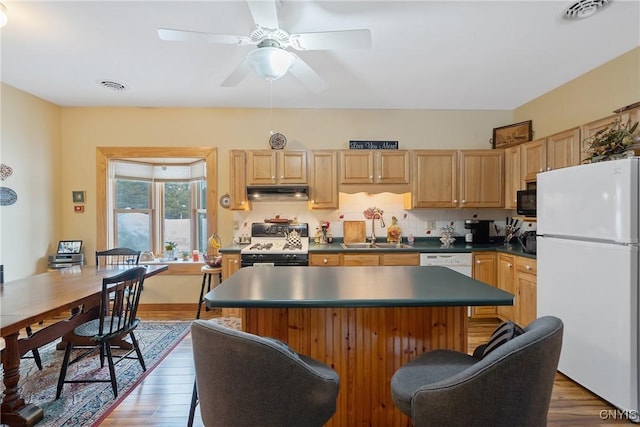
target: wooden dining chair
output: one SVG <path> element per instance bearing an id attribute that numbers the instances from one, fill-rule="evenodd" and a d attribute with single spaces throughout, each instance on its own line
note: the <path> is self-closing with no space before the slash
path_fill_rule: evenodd
<path id="1" fill-rule="evenodd" d="M 119 247 L 103 251 L 96 251 L 95 256 L 96 266 L 114 265 L 138 265 L 141 251 L 123 247 Z"/>
<path id="2" fill-rule="evenodd" d="M 65 383 L 77 383 L 110 382 L 114 393 L 114 398 L 118 396 L 117 382 L 115 372 L 115 365 L 125 359 L 137 359 L 145 372 L 146 368 L 134 331 L 140 322 L 137 313 L 142 287 L 146 271 L 146 267 L 134 267 L 115 276 L 108 277 L 103 279 L 99 317 L 84 323 L 74 329 L 72 333 L 67 337 L 65 351 L 57 387 L 56 400 L 60 397 Z M 104 367 L 105 356 L 108 362 L 110 379 L 66 379 L 68 366 L 98 351 L 100 358 L 100 366 Z M 121 355 L 113 355 L 111 346 L 115 341 L 119 342 L 128 336 L 131 341 L 132 348 Z M 81 354 L 70 361 L 73 346 L 83 346 Z M 86 349 L 87 344 L 91 345 Z"/>

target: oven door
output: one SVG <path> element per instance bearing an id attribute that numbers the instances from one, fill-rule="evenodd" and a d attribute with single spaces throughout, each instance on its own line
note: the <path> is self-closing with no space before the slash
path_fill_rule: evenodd
<path id="1" fill-rule="evenodd" d="M 298 255 L 294 258 L 289 256 L 279 256 L 277 257 L 265 256 L 241 255 L 241 268 L 253 266 L 308 266 L 308 256 L 306 255 Z"/>

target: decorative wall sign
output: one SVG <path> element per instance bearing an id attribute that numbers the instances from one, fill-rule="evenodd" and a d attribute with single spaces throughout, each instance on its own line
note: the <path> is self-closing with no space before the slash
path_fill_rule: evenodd
<path id="1" fill-rule="evenodd" d="M 492 140 L 493 148 L 503 148 L 515 145 L 532 140 L 533 133 L 532 128 L 532 120 L 522 122 L 493 129 L 493 136 Z"/>
<path id="2" fill-rule="evenodd" d="M 0 206 L 6 206 L 14 204 L 17 200 L 17 193 L 13 190 L 7 187 L 0 187 Z"/>
<path id="3" fill-rule="evenodd" d="M 85 203 L 85 192 L 83 191 L 73 191 L 72 194 L 73 199 L 73 203 Z"/>
<path id="4" fill-rule="evenodd" d="M 349 140 L 349 149 L 360 149 L 364 150 L 371 149 L 384 149 L 397 150 L 399 145 L 397 141 L 376 141 L 354 140 Z"/>
<path id="5" fill-rule="evenodd" d="M 9 177 L 12 173 L 13 172 L 12 168 L 7 165 L 3 163 L 1 164 L 0 165 L 0 179 L 3 181 Z"/>

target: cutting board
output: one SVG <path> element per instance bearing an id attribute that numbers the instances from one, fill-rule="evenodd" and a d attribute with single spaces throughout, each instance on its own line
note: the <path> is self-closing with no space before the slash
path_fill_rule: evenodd
<path id="1" fill-rule="evenodd" d="M 362 243 L 366 241 L 366 226 L 365 221 L 343 221 L 343 239 L 344 243 Z"/>

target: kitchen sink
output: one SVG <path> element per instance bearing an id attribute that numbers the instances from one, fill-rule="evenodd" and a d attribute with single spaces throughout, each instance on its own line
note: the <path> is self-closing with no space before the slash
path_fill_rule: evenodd
<path id="1" fill-rule="evenodd" d="M 392 249 L 411 248 L 411 246 L 405 244 L 389 243 L 376 243 L 374 244 L 370 243 L 342 243 L 341 246 L 346 249 Z"/>

